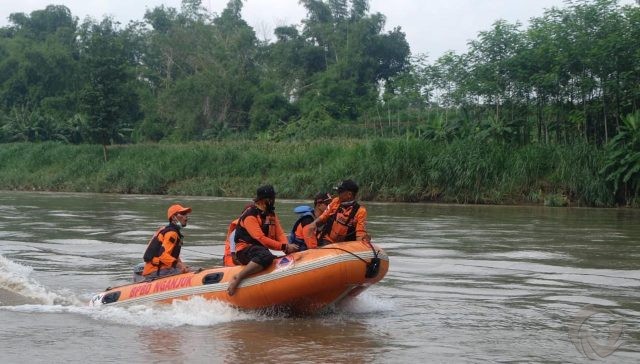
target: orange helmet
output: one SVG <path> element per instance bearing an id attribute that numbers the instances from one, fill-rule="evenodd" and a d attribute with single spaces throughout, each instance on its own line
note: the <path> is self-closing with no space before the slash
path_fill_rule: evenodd
<path id="1" fill-rule="evenodd" d="M 191 213 L 192 209 L 188 207 L 184 207 L 178 204 L 174 204 L 168 208 L 167 215 L 168 219 L 170 220 L 175 214 L 180 213 L 182 214 L 187 213 Z"/>

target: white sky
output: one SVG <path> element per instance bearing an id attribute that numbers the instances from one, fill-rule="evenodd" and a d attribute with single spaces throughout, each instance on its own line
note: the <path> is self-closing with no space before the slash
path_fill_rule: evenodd
<path id="1" fill-rule="evenodd" d="M 520 21 L 526 27 L 530 18 L 541 16 L 546 8 L 565 6 L 564 0 L 370 0 L 370 11 L 383 13 L 387 17 L 386 31 L 399 25 L 405 33 L 413 54 L 428 54 L 431 62 L 448 50 L 452 50 L 461 53 L 467 51 L 467 42 L 476 38 L 478 32 L 489 29 L 492 23 L 499 19 L 504 19 L 510 22 Z M 162 4 L 179 9 L 182 0 L 0 0 L 0 26 L 7 26 L 10 13 L 21 12 L 28 14 L 34 10 L 44 9 L 48 4 L 65 5 L 71 10 L 72 14 L 81 20 L 88 16 L 99 19 L 106 15 L 112 16 L 124 25 L 130 20 L 142 20 L 146 9 L 151 9 Z M 253 27 L 259 39 L 273 39 L 272 31 L 274 27 L 281 25 L 299 24 L 306 14 L 305 9 L 295 0 L 244 0 L 243 18 Z M 219 14 L 227 3 L 227 0 L 202 0 L 202 4 L 208 9 Z M 620 0 L 620 4 L 633 4 L 635 0 Z"/>

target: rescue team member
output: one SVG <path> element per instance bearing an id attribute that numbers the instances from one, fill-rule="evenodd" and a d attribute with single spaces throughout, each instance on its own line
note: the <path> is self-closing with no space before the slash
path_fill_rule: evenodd
<path id="1" fill-rule="evenodd" d="M 230 224 L 227 231 L 225 242 L 225 248 L 223 260 L 223 267 L 241 265 L 237 260 L 236 255 L 235 230 L 239 220 L 239 218 L 233 220 Z M 246 209 L 250 208 L 254 204 L 249 204 L 244 207 L 243 214 Z"/>
<path id="2" fill-rule="evenodd" d="M 359 189 L 357 183 L 352 180 L 348 179 L 341 182 L 339 186 L 335 187 L 339 196 L 333 199 L 327 208 L 316 220 L 305 227 L 304 232 L 305 238 L 310 240 L 317 239 L 317 245 L 322 246 L 328 244 L 355 240 L 370 241 L 370 237 L 366 230 L 366 223 L 367 213 L 365 207 L 360 205 L 356 200 L 356 196 Z M 318 224 L 324 224 L 321 229 L 317 228 Z"/>
<path id="3" fill-rule="evenodd" d="M 238 265 L 236 255 L 235 232 L 236 227 L 238 223 L 239 219 L 234 219 L 230 224 L 227 231 L 225 242 L 225 248 L 223 260 L 223 266 L 227 267 L 230 266 L 234 266 Z"/>
<path id="4" fill-rule="evenodd" d="M 268 249 L 283 251 L 288 254 L 298 251 L 298 247 L 294 244 L 289 244 L 278 218 L 275 213 L 275 191 L 272 185 L 265 185 L 257 189 L 253 205 L 245 210 L 238 220 L 235 230 L 236 256 L 238 262 L 246 266 L 229 282 L 227 291 L 230 296 L 234 295 L 240 282 L 248 276 L 261 271 L 270 265 L 275 257 Z"/>
<path id="5" fill-rule="evenodd" d="M 188 215 L 193 209 L 176 204 L 168 208 L 167 215 L 169 224 L 156 232 L 149 243 L 143 257 L 145 264 L 142 275 L 147 278 L 152 278 L 156 276 L 162 276 L 180 273 L 188 272 L 189 268 L 180 260 L 180 252 L 183 242 L 182 228 L 187 226 L 188 220 Z"/>
<path id="6" fill-rule="evenodd" d="M 301 216 L 298 219 L 294 224 L 289 236 L 289 243 L 295 244 L 299 246 L 299 251 L 304 251 L 304 250 L 317 248 L 317 239 L 306 239 L 303 231 L 306 226 L 314 221 L 316 217 L 320 216 L 326 209 L 332 199 L 331 195 L 326 192 L 319 192 L 314 198 L 314 207 L 313 209 L 308 206 L 300 206 L 293 210 Z"/>

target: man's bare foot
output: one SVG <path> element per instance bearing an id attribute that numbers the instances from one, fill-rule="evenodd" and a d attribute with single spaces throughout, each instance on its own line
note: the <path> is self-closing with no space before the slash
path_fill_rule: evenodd
<path id="1" fill-rule="evenodd" d="M 238 285 L 239 285 L 240 281 L 238 278 L 238 276 L 236 274 L 229 283 L 227 291 L 230 297 L 234 295 Z"/>

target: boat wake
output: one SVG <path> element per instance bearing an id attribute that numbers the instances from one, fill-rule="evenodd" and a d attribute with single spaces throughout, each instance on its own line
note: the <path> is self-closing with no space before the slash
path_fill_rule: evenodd
<path id="1" fill-rule="evenodd" d="M 48 290 L 36 281 L 30 278 L 33 268 L 11 261 L 0 254 L 0 306 L 11 306 L 23 304 L 67 305 L 79 304 L 82 302 L 69 292 L 53 292 Z"/>

